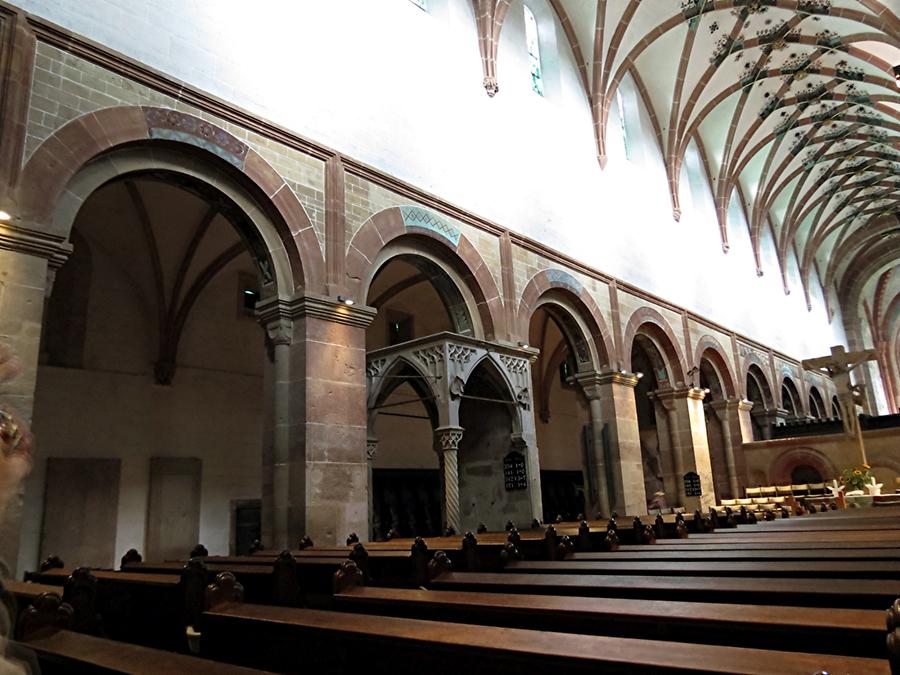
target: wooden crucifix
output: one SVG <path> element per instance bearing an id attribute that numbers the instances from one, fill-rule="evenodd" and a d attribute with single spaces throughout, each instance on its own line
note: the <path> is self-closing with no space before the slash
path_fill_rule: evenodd
<path id="1" fill-rule="evenodd" d="M 847 352 L 841 345 L 831 347 L 831 355 L 802 361 L 802 367 L 809 369 L 824 369 L 829 373 L 836 388 L 843 425 L 846 432 L 856 436 L 863 464 L 867 464 L 865 449 L 858 417 L 855 412 L 854 389 L 850 376 L 852 370 L 866 362 L 877 359 L 878 353 L 875 349 L 851 352 Z"/>

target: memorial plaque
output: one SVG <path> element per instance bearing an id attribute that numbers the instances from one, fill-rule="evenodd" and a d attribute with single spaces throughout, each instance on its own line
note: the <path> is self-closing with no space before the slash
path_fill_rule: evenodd
<path id="1" fill-rule="evenodd" d="M 516 451 L 512 451 L 505 456 L 503 461 L 504 467 L 504 481 L 506 490 L 519 490 L 527 488 L 527 482 L 526 463 L 524 455 Z"/>
<path id="2" fill-rule="evenodd" d="M 702 495 L 700 476 L 695 472 L 689 472 L 683 475 L 685 495 L 688 497 L 698 497 Z"/>

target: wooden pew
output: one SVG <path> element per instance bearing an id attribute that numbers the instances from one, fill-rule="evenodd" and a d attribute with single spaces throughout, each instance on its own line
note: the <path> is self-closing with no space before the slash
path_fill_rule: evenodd
<path id="1" fill-rule="evenodd" d="M 771 550 L 785 551 L 794 550 L 835 550 L 870 551 L 874 550 L 900 548 L 900 542 L 892 541 L 857 541 L 859 542 L 817 540 L 804 542 L 773 542 L 766 539 L 736 545 L 727 541 L 718 542 L 713 539 L 700 542 L 695 541 L 688 548 L 679 542 L 666 540 L 658 542 L 651 547 L 634 545 L 624 545 L 619 547 L 619 552 L 658 551 L 733 551 L 737 549 L 744 551 Z"/>
<path id="2" fill-rule="evenodd" d="M 376 588 L 357 586 L 335 594 L 335 606 L 341 610 L 403 617 L 563 632 L 797 651 L 806 651 L 871 657 L 883 654 L 885 638 L 884 611 L 830 608 L 813 612 L 808 608 L 605 598 L 593 598 Z"/>
<path id="3" fill-rule="evenodd" d="M 22 643 L 23 647 L 33 650 L 37 656 L 43 675 L 72 674 L 94 675 L 98 673 L 126 673 L 154 675 L 161 673 L 201 675 L 246 675 L 263 672 L 255 669 L 220 663 L 200 658 L 63 630 L 47 635 L 37 636 Z"/>
<path id="4" fill-rule="evenodd" d="M 874 609 L 886 609 L 900 594 L 900 581 L 877 579 L 783 578 L 693 577 L 555 574 L 446 572 L 436 577 L 431 583 L 432 589 L 445 590 L 574 596 L 715 602 L 726 599 L 732 603 L 747 604 Z"/>
<path id="5" fill-rule="evenodd" d="M 146 574 L 108 571 L 96 571 L 92 573 L 97 581 L 95 610 L 101 620 L 101 630 L 105 636 L 117 640 L 154 647 L 183 651 L 187 649 L 185 628 L 197 619 L 202 609 L 203 579 L 173 574 Z M 64 586 L 72 571 L 59 568 L 25 574 L 28 580 L 58 588 Z M 66 591 L 62 598 L 68 602 Z"/>
<path id="6" fill-rule="evenodd" d="M 363 670 L 367 673 L 395 675 L 399 672 L 517 674 L 524 672 L 647 672 L 791 673 L 840 672 L 888 674 L 889 666 L 885 659 L 836 656 L 600 636 L 571 634 L 380 616 L 374 620 L 371 616 L 352 613 L 233 604 L 203 613 L 201 651 L 209 657 L 232 663 L 252 663 L 260 667 L 284 672 L 325 673 Z"/>
<path id="7" fill-rule="evenodd" d="M 273 563 L 267 564 L 245 565 L 211 564 L 206 563 L 205 567 L 207 574 L 207 583 L 219 572 L 232 571 L 244 588 L 246 597 L 250 601 L 262 604 L 273 604 L 276 600 L 273 593 Z M 130 564 L 123 567 L 121 572 L 133 574 L 183 575 L 186 561 L 153 563 L 143 562 Z"/>
<path id="8" fill-rule="evenodd" d="M 698 547 L 674 547 L 642 546 L 637 550 L 620 550 L 612 552 L 574 552 L 569 559 L 575 561 L 614 561 L 635 560 L 646 561 L 685 560 L 708 561 L 763 561 L 767 560 L 798 561 L 797 569 L 806 570 L 802 561 L 833 560 L 851 560 L 864 561 L 877 560 L 900 561 L 900 548 L 861 549 L 751 549 L 730 547 L 717 550 L 698 550 Z"/>
<path id="9" fill-rule="evenodd" d="M 603 560 L 527 561 L 510 561 L 506 569 L 511 572 L 538 574 L 606 575 L 643 575 L 689 577 L 707 577 L 778 578 L 810 575 L 815 578 L 879 579 L 900 580 L 900 562 L 888 560 L 869 561 L 851 560 L 810 560 L 799 563 L 793 561 L 765 560 L 713 562 L 670 560 Z"/>

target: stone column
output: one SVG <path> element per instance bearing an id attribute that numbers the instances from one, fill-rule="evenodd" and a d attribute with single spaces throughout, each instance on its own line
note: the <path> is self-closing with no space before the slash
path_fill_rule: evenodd
<path id="1" fill-rule="evenodd" d="M 603 406 L 602 401 L 603 387 L 600 383 L 601 377 L 598 372 L 576 374 L 575 378 L 589 402 L 590 411 L 593 459 L 592 466 L 585 468 L 594 470 L 590 479 L 597 487 L 597 501 L 587 507 L 592 518 L 598 512 L 606 517 L 611 513 L 608 487 L 603 434 Z"/>
<path id="2" fill-rule="evenodd" d="M 729 399 L 713 402 L 708 405 L 715 413 L 722 427 L 723 441 L 723 448 L 727 467 L 729 487 L 732 498 L 740 498 L 738 474 L 735 456 L 735 427 L 739 430 L 740 420 L 738 420 L 740 400 L 736 399 Z M 740 442 L 740 436 L 736 439 Z"/>
<path id="3" fill-rule="evenodd" d="M 366 441 L 367 481 L 368 505 L 368 524 L 369 540 L 374 542 L 375 538 L 374 515 L 375 515 L 374 504 L 373 467 L 377 453 L 378 443 L 378 439 L 373 437 L 368 437 Z"/>
<path id="4" fill-rule="evenodd" d="M 704 391 L 695 387 L 682 387 L 684 388 L 659 390 L 655 393 L 666 409 L 671 431 L 673 450 L 673 460 L 678 486 L 677 497 L 681 505 L 691 511 L 699 507 L 704 509 L 716 503 L 703 406 Z M 696 472 L 700 478 L 702 495 L 698 498 L 685 496 L 683 476 L 689 472 Z"/>
<path id="5" fill-rule="evenodd" d="M 439 454 L 439 458 L 442 482 L 442 517 L 444 528 L 451 527 L 460 534 L 460 509 L 459 492 L 458 449 L 464 430 L 459 426 L 447 426 L 435 429 L 435 449 Z"/>
<path id="6" fill-rule="evenodd" d="M 607 491 L 610 509 L 616 511 L 620 517 L 645 514 L 647 501 L 644 486 L 643 466 L 634 390 L 639 378 L 631 373 L 613 371 L 599 374 L 590 382 L 599 389 L 600 415 L 602 422 L 600 452 L 602 452 L 604 438 L 608 441 L 612 480 L 612 484 L 607 483 Z"/>
<path id="7" fill-rule="evenodd" d="M 672 437 L 668 413 L 665 407 L 654 393 L 650 391 L 648 395 L 654 410 L 659 457 L 663 474 L 663 488 L 669 502 L 674 506 L 678 490 L 678 479 L 674 465 Z"/>
<path id="8" fill-rule="evenodd" d="M 273 453 L 273 542 L 276 548 L 293 545 L 300 536 L 307 534 L 319 545 L 334 545 L 344 540 L 348 532 L 368 532 L 368 464 L 365 453 L 367 434 L 365 364 L 365 329 L 376 311 L 366 307 L 350 307 L 327 298 L 309 295 L 291 300 L 274 299 L 257 308 L 263 325 L 275 327 L 275 377 Z"/>
<path id="9" fill-rule="evenodd" d="M 33 229 L 0 222 L 0 341 L 14 353 L 22 365 L 22 372 L 15 380 L 0 384 L 0 405 L 12 407 L 30 425 L 33 414 L 45 300 L 50 291 L 53 273 L 65 260 L 71 251 L 71 246 L 60 237 L 51 237 Z M 0 559 L 8 565 L 14 576 L 19 565 L 20 544 L 24 537 L 28 543 L 22 545 L 23 555 L 33 548 L 31 557 L 36 558 L 41 526 L 39 522 L 25 523 L 22 518 L 26 486 L 22 485 L 9 502 L 0 520 Z M 43 462 L 39 439 L 35 448 L 36 462 Z M 43 490 L 33 481 L 27 483 L 27 490 Z"/>

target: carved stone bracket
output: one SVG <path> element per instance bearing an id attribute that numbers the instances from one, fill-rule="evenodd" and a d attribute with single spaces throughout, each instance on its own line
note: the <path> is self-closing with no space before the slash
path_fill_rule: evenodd
<path id="1" fill-rule="evenodd" d="M 366 455 L 367 461 L 372 462 L 376 458 L 378 446 L 378 439 L 373 438 L 369 438 L 366 442 Z"/>
<path id="2" fill-rule="evenodd" d="M 483 85 L 489 97 L 493 97 L 499 89 L 496 73 L 496 65 L 500 33 L 511 0 L 472 0 L 475 13 L 475 17 L 483 70 Z"/>

